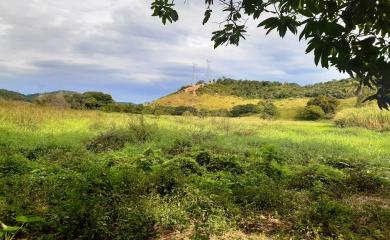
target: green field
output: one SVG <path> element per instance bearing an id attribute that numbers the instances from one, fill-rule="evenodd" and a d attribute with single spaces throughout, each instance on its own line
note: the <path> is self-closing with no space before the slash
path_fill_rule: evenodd
<path id="1" fill-rule="evenodd" d="M 170 106 L 189 106 L 197 108 L 198 110 L 203 109 L 210 110 L 231 109 L 233 106 L 247 104 L 256 104 L 260 101 L 264 101 L 264 99 L 249 99 L 241 98 L 236 96 L 220 95 L 214 95 L 204 94 L 195 96 L 189 93 L 183 92 L 179 92 L 161 98 L 152 103 L 153 105 Z M 309 98 L 291 98 L 289 99 L 277 99 L 272 101 L 277 107 L 280 113 L 280 119 L 289 120 L 294 120 L 304 108 L 308 102 Z M 349 98 L 345 99 L 340 99 L 340 103 L 339 110 L 347 108 L 353 107 L 356 102 L 356 98 Z"/>
<path id="2" fill-rule="evenodd" d="M 254 117 L 236 118 L 210 118 L 161 116 L 148 116 L 59 109 L 40 107 L 29 104 L 0 102 L 0 221 L 11 226 L 20 226 L 22 222 L 14 220 L 19 216 L 40 217 L 38 221 L 25 222 L 23 229 L 16 233 L 16 238 L 25 239 L 384 239 L 390 239 L 390 132 L 377 132 L 361 128 L 338 128 L 332 121 L 312 122 L 280 120 L 268 121 Z"/>

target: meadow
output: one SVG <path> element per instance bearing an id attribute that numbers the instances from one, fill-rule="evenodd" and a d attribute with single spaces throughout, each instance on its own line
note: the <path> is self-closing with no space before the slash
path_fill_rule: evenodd
<path id="1" fill-rule="evenodd" d="M 261 101 L 264 101 L 264 99 L 248 99 L 236 96 L 203 94 L 195 96 L 191 94 L 184 92 L 178 92 L 161 98 L 157 100 L 153 103 L 154 105 L 169 106 L 189 106 L 197 108 L 198 110 L 202 109 L 211 110 L 231 109 L 232 107 L 237 105 L 252 104 L 257 104 Z M 279 119 L 288 120 L 295 120 L 299 114 L 299 112 L 303 110 L 307 103 L 310 98 L 287 98 L 285 99 L 278 99 L 271 101 L 278 107 L 280 114 Z M 356 102 L 356 98 L 354 97 L 344 99 L 339 99 L 340 103 L 339 110 L 353 107 Z"/>
<path id="2" fill-rule="evenodd" d="M 262 120 L 257 117 L 230 118 L 210 117 L 137 115 L 51 108 L 16 102 L 0 102 L 0 221 L 9 227 L 8 231 L 3 225 L 2 234 L 20 239 L 390 239 L 390 132 L 343 126 L 339 127 L 331 121 L 318 121 Z"/>

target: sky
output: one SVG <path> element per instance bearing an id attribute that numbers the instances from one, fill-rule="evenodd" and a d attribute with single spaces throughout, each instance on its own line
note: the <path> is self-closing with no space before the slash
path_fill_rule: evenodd
<path id="1" fill-rule="evenodd" d="M 12 1 L 0 1 L 0 88 L 16 91 L 26 94 L 59 90 L 86 91 L 101 91 L 111 94 L 116 101 L 141 103 L 151 101 L 196 81 L 217 78 L 224 76 L 236 79 L 261 80 L 288 82 L 294 82 L 302 85 L 346 77 L 334 69 L 327 70 L 315 66 L 312 54 L 305 54 L 306 43 L 291 34 L 282 39 L 275 33 L 266 36 L 263 29 L 256 28 L 257 22 L 248 20 L 248 31 L 247 40 L 241 42 L 239 46 L 224 46 L 214 49 L 210 40 L 212 31 L 217 30 L 224 16 L 216 13 L 206 26 L 202 25 L 204 8 L 203 1 L 196 0 L 176 1 L 180 18 L 178 22 L 164 26 L 158 18 L 151 17 L 150 0 L 14 0 Z M 208 62 L 211 69 L 207 75 Z"/>

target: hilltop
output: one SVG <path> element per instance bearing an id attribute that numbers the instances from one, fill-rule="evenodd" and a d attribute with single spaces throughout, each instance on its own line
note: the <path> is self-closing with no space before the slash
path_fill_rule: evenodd
<path id="1" fill-rule="evenodd" d="M 190 86 L 185 86 L 173 93 L 163 97 L 153 102 L 153 105 L 177 107 L 178 106 L 185 106 L 194 107 L 198 109 L 212 110 L 229 109 L 237 105 L 250 104 L 256 104 L 260 101 L 265 100 L 272 101 L 277 107 L 281 109 L 281 119 L 293 119 L 299 111 L 304 108 L 309 99 L 321 95 L 328 95 L 339 99 L 341 103 L 340 108 L 352 107 L 356 101 L 354 94 L 355 84 L 352 79 L 335 80 L 323 83 L 319 83 L 311 85 L 301 86 L 295 83 L 285 83 L 265 81 L 234 80 L 232 79 L 222 78 L 208 83 L 201 82 Z"/>

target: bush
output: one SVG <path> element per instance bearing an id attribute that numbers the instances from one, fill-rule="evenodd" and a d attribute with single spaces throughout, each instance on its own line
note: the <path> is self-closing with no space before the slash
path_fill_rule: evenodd
<path id="1" fill-rule="evenodd" d="M 114 101 L 111 96 L 111 95 L 100 92 L 86 92 L 82 95 L 86 98 L 84 99 L 85 105 L 85 107 L 88 109 L 98 109 L 109 104 L 113 103 Z"/>
<path id="2" fill-rule="evenodd" d="M 204 166 L 207 165 L 212 161 L 212 157 L 211 156 L 208 152 L 204 151 L 205 152 L 201 152 L 196 156 L 196 160 L 200 165 Z"/>
<path id="3" fill-rule="evenodd" d="M 302 110 L 301 117 L 302 119 L 311 120 L 315 120 L 322 119 L 325 117 L 325 113 L 321 107 L 313 105 L 309 106 L 306 106 L 303 111 Z"/>
<path id="4" fill-rule="evenodd" d="M 188 112 L 194 115 L 198 114 L 197 113 L 197 109 L 193 107 L 187 106 L 179 106 L 174 108 L 173 115 L 181 116 L 185 113 Z"/>
<path id="5" fill-rule="evenodd" d="M 65 98 L 68 103 L 69 103 L 71 108 L 74 109 L 83 109 L 85 108 L 86 98 L 83 94 L 77 93 L 72 93 L 74 94 L 69 94 L 65 95 Z"/>
<path id="6" fill-rule="evenodd" d="M 230 156 L 216 156 L 212 158 L 211 158 L 209 163 L 205 164 L 208 171 L 212 172 L 225 171 L 230 172 L 234 174 L 243 174 L 245 171 L 239 162 L 234 157 Z"/>
<path id="7" fill-rule="evenodd" d="M 101 152 L 111 150 L 118 150 L 124 147 L 127 142 L 130 141 L 131 137 L 128 131 L 119 129 L 111 129 L 107 131 L 103 133 L 102 133 L 93 139 L 88 142 L 86 148 L 91 151 L 96 152 Z"/>
<path id="8" fill-rule="evenodd" d="M 276 211 L 279 213 L 286 213 L 292 210 L 292 205 L 293 201 L 287 192 L 280 188 L 274 180 L 263 174 L 253 171 L 251 171 L 241 176 L 241 177 L 233 189 L 234 196 L 235 202 L 244 207 L 251 208 L 262 211 Z"/>
<path id="9" fill-rule="evenodd" d="M 4 158 L 0 156 L 0 177 L 8 176 L 16 174 L 24 174 L 30 171 L 31 169 L 31 163 L 25 158 L 21 156 L 13 155 L 12 157 L 12 155 L 5 158 Z"/>
<path id="10" fill-rule="evenodd" d="M 168 148 L 166 152 L 171 155 L 179 155 L 186 152 L 187 151 L 192 147 L 192 143 L 189 140 L 185 139 L 176 139 L 174 143 L 171 147 Z"/>
<path id="11" fill-rule="evenodd" d="M 101 152 L 111 150 L 118 150 L 124 147 L 126 143 L 130 142 L 133 143 L 143 143 L 150 139 L 152 135 L 151 127 L 145 124 L 142 115 L 139 122 L 140 123 L 133 122 L 128 124 L 128 127 L 124 129 L 117 129 L 113 128 L 99 135 L 87 143 L 86 148 L 91 151 L 96 152 Z"/>
<path id="12" fill-rule="evenodd" d="M 290 179 L 290 187 L 298 189 L 309 189 L 315 187 L 316 184 L 320 182 L 322 185 L 329 186 L 331 185 L 340 187 L 343 182 L 345 177 L 344 173 L 340 170 L 324 165 L 319 165 L 315 164 L 317 165 L 310 166 L 304 169 L 298 173 Z"/>
<path id="13" fill-rule="evenodd" d="M 270 119 L 275 118 L 279 116 L 279 112 L 276 106 L 271 102 L 260 103 L 260 114 L 261 118 L 266 119 Z"/>
<path id="14" fill-rule="evenodd" d="M 371 173 L 367 170 L 357 168 L 351 170 L 349 176 L 345 181 L 346 185 L 350 187 L 353 192 L 357 192 L 376 193 L 381 192 L 386 184 L 385 184 L 384 180 L 383 180 Z"/>
<path id="15" fill-rule="evenodd" d="M 336 113 L 337 108 L 340 103 L 336 98 L 328 96 L 318 96 L 308 101 L 307 106 L 319 106 L 323 110 L 325 114 L 330 115 L 332 115 Z"/>
<path id="16" fill-rule="evenodd" d="M 333 200 L 329 200 L 325 198 L 314 204 L 311 208 L 307 217 L 307 221 L 312 224 L 316 226 L 320 227 L 320 231 L 323 235 L 330 236 L 335 236 L 342 235 L 346 233 L 350 232 L 350 228 L 352 224 L 352 221 L 354 213 L 348 206 Z"/>
<path id="17" fill-rule="evenodd" d="M 252 104 L 247 104 L 243 105 L 238 105 L 233 107 L 230 112 L 232 117 L 237 117 L 250 115 L 259 113 L 261 112 L 261 108 L 259 106 Z"/>
<path id="18" fill-rule="evenodd" d="M 166 162 L 159 168 L 155 170 L 156 178 L 154 182 L 156 190 L 159 194 L 163 196 L 172 194 L 177 191 L 185 184 L 185 180 L 188 176 L 193 175 L 202 175 L 202 169 L 196 161 L 190 158 L 183 157 L 179 157 Z"/>

